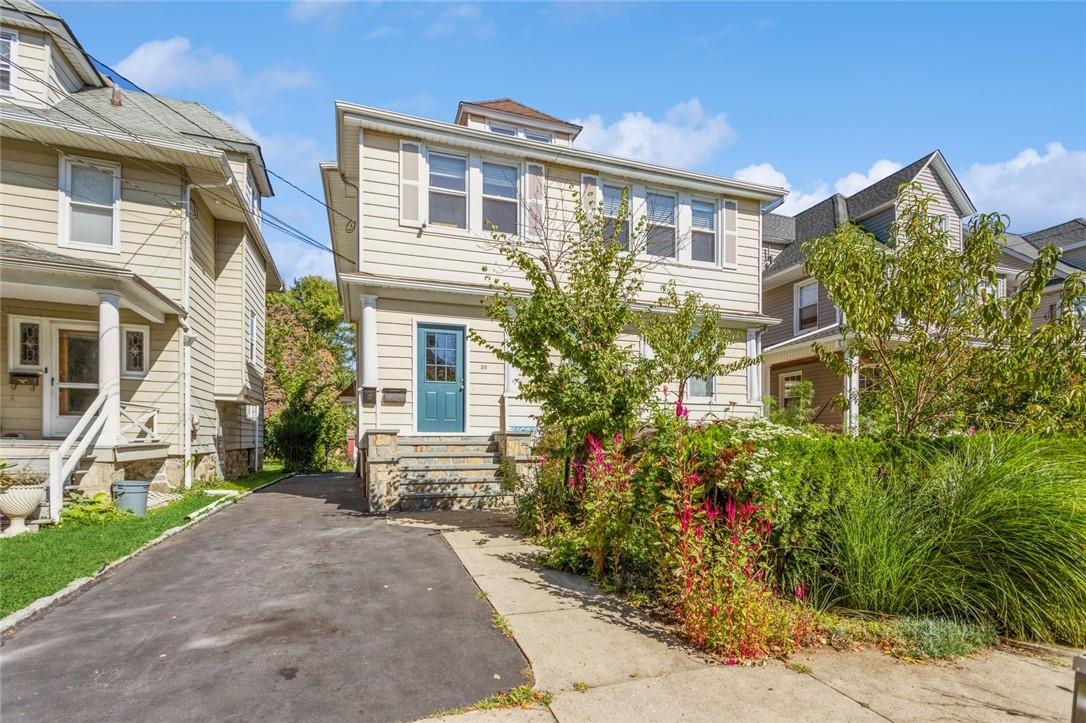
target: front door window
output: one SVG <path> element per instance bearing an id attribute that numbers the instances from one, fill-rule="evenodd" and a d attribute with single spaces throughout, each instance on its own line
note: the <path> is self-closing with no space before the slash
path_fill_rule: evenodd
<path id="1" fill-rule="evenodd" d="M 56 377 L 57 403 L 56 409 L 59 416 L 66 417 L 79 417 L 90 407 L 98 393 L 98 336 L 96 331 L 67 329 L 59 329 L 57 333 L 57 373 Z"/>

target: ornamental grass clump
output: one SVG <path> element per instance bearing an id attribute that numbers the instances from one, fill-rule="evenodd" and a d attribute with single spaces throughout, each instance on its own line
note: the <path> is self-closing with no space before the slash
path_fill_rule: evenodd
<path id="1" fill-rule="evenodd" d="M 921 444 L 882 479 L 869 479 L 837 513 L 827 532 L 825 567 L 830 600 L 844 608 L 890 614 L 937 615 L 994 625 L 1003 635 L 1086 646 L 1086 491 L 1086 450 L 1083 443 L 1065 439 L 1045 440 L 1006 434 L 979 434 L 949 442 Z"/>

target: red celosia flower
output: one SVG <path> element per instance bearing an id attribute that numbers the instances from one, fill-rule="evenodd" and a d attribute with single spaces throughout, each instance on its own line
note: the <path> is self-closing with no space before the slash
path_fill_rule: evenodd
<path id="1" fill-rule="evenodd" d="M 802 601 L 807 599 L 808 592 L 808 588 L 805 584 L 801 584 L 796 587 L 794 592 L 796 598 Z"/>
<path id="2" fill-rule="evenodd" d="M 689 411 L 683 404 L 682 400 L 680 398 L 676 403 L 676 417 L 685 420 L 689 417 Z"/>

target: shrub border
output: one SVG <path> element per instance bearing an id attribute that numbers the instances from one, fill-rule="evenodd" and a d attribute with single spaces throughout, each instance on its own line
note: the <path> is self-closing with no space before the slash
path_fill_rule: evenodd
<path id="1" fill-rule="evenodd" d="M 50 595 L 42 597 L 0 619 L 0 634 L 4 633 L 20 623 L 49 608 L 58 602 L 69 597 L 84 587 L 96 581 L 106 574 L 140 554 L 229 506 L 220 500 L 215 501 L 193 513 L 189 517 L 198 513 L 203 514 L 180 525 L 166 530 L 134 551 L 105 565 L 93 575 L 76 579 L 60 590 Z M 255 492 L 294 476 L 294 473 L 287 473 L 232 498 L 234 503 Z"/>

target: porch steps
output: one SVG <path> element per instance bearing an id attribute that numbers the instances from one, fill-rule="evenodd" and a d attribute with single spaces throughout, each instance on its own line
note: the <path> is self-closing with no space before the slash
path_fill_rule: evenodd
<path id="1" fill-rule="evenodd" d="M 400 476 L 399 508 L 404 511 L 442 509 L 477 509 L 507 506 L 512 503 L 512 496 L 502 490 L 498 445 L 490 436 L 430 435 L 401 437 L 398 441 Z"/>

